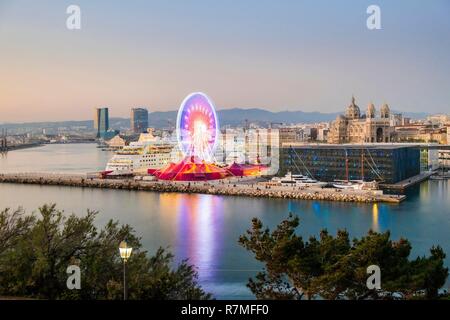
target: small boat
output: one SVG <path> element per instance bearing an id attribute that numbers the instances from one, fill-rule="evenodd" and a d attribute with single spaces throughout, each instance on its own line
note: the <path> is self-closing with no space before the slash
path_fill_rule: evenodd
<path id="1" fill-rule="evenodd" d="M 334 180 L 336 181 L 332 184 L 334 188 L 343 189 L 364 190 L 378 190 L 379 186 L 377 182 L 375 181 L 352 180 L 349 181 L 343 180 Z"/>
<path id="2" fill-rule="evenodd" d="M 336 181 L 332 183 L 333 187 L 340 189 L 347 189 L 360 190 L 362 186 L 362 184 L 361 183 L 348 181 L 334 180 Z"/>

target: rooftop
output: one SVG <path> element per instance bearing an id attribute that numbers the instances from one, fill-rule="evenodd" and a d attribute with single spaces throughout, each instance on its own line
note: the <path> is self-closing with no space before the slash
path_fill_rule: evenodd
<path id="1" fill-rule="evenodd" d="M 282 148 L 286 148 L 293 147 L 297 148 L 320 149 L 359 149 L 363 148 L 368 149 L 390 149 L 407 148 L 405 147 L 413 148 L 424 147 L 436 149 L 448 149 L 450 146 L 448 145 L 440 145 L 436 143 L 376 143 L 354 144 L 322 144 L 300 143 L 287 143 L 282 143 Z"/>

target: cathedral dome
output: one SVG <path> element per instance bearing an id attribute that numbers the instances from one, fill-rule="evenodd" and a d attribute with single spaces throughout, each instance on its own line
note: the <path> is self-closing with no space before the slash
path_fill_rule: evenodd
<path id="1" fill-rule="evenodd" d="M 348 106 L 346 110 L 346 117 L 349 119 L 359 119 L 360 117 L 360 109 L 355 103 L 355 99 L 356 98 L 352 97 L 352 101 L 351 105 Z"/>
<path id="2" fill-rule="evenodd" d="M 376 111 L 375 107 L 373 103 L 370 103 L 367 108 L 366 117 L 369 118 L 375 118 Z"/>
<path id="3" fill-rule="evenodd" d="M 390 110 L 389 106 L 385 103 L 386 104 L 383 104 L 380 111 L 381 115 L 381 118 L 389 118 L 390 114 Z"/>

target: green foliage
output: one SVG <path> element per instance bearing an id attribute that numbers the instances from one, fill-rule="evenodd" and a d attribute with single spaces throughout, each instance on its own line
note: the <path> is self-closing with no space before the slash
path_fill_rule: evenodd
<path id="1" fill-rule="evenodd" d="M 288 219 L 280 223 L 274 231 L 265 228 L 260 220 L 253 218 L 251 229 L 239 238 L 239 243 L 254 254 L 256 259 L 265 264 L 265 270 L 257 274 L 255 278 L 249 280 L 248 286 L 258 299 L 311 299 L 320 297 L 327 299 L 388 299 L 397 298 L 412 299 L 423 298 L 434 299 L 439 297 L 438 290 L 444 285 L 448 275 L 448 268 L 444 267 L 445 252 L 439 247 L 431 248 L 429 257 L 419 257 L 412 261 L 408 260 L 411 250 L 411 244 L 403 238 L 396 242 L 390 240 L 390 232 L 378 233 L 371 231 L 364 237 L 350 241 L 347 231 L 338 231 L 335 238 L 324 229 L 320 234 L 319 239 L 312 237 L 305 241 L 294 232 L 299 224 L 299 219 L 291 214 Z M 378 265 L 381 270 L 381 290 L 369 290 L 365 284 L 368 277 L 366 268 L 371 265 Z"/>
<path id="2" fill-rule="evenodd" d="M 29 297 L 41 299 L 123 299 L 123 263 L 119 256 L 118 245 L 124 238 L 133 249 L 133 253 L 127 264 L 129 299 L 209 299 L 212 297 L 203 291 L 197 282 L 197 274 L 193 267 L 183 260 L 176 268 L 171 268 L 174 256 L 161 248 L 150 258 L 131 227 L 110 220 L 100 231 L 93 225 L 97 212 L 88 211 L 86 216 L 77 218 L 74 214 L 67 216 L 54 205 L 45 205 L 39 209 L 39 216 L 32 215 L 26 216 L 21 209 L 12 212 L 8 209 L 0 213 L 0 295 L 9 296 Z M 68 290 L 66 284 L 68 275 L 66 271 L 67 267 L 74 264 L 79 266 L 81 271 L 81 290 Z"/>
<path id="3" fill-rule="evenodd" d="M 29 229 L 31 224 L 34 223 L 34 216 L 26 216 L 22 208 L 20 208 L 12 212 L 11 213 L 10 209 L 6 209 L 0 212 L 0 255 L 9 248 L 16 245 L 18 240 L 22 237 L 27 233 Z"/>

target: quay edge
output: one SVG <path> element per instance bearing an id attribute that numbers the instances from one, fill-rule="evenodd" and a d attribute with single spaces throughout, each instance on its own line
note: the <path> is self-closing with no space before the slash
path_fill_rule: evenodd
<path id="1" fill-rule="evenodd" d="M 203 184 L 193 183 L 188 184 L 154 181 L 113 180 L 93 178 L 88 178 L 83 175 L 40 175 L 32 174 L 28 175 L 20 174 L 0 174 L 0 183 L 51 185 L 76 187 L 135 190 L 143 191 L 162 192 L 195 193 L 230 196 L 240 196 L 289 199 L 351 202 L 372 203 L 376 202 L 397 203 L 402 202 L 407 197 L 404 195 L 384 195 L 374 194 L 367 192 L 354 193 L 313 189 L 297 190 L 290 191 L 286 190 L 266 189 L 262 187 L 251 188 L 247 188 L 243 185 L 239 186 L 227 184 L 215 184 L 207 183 Z"/>

